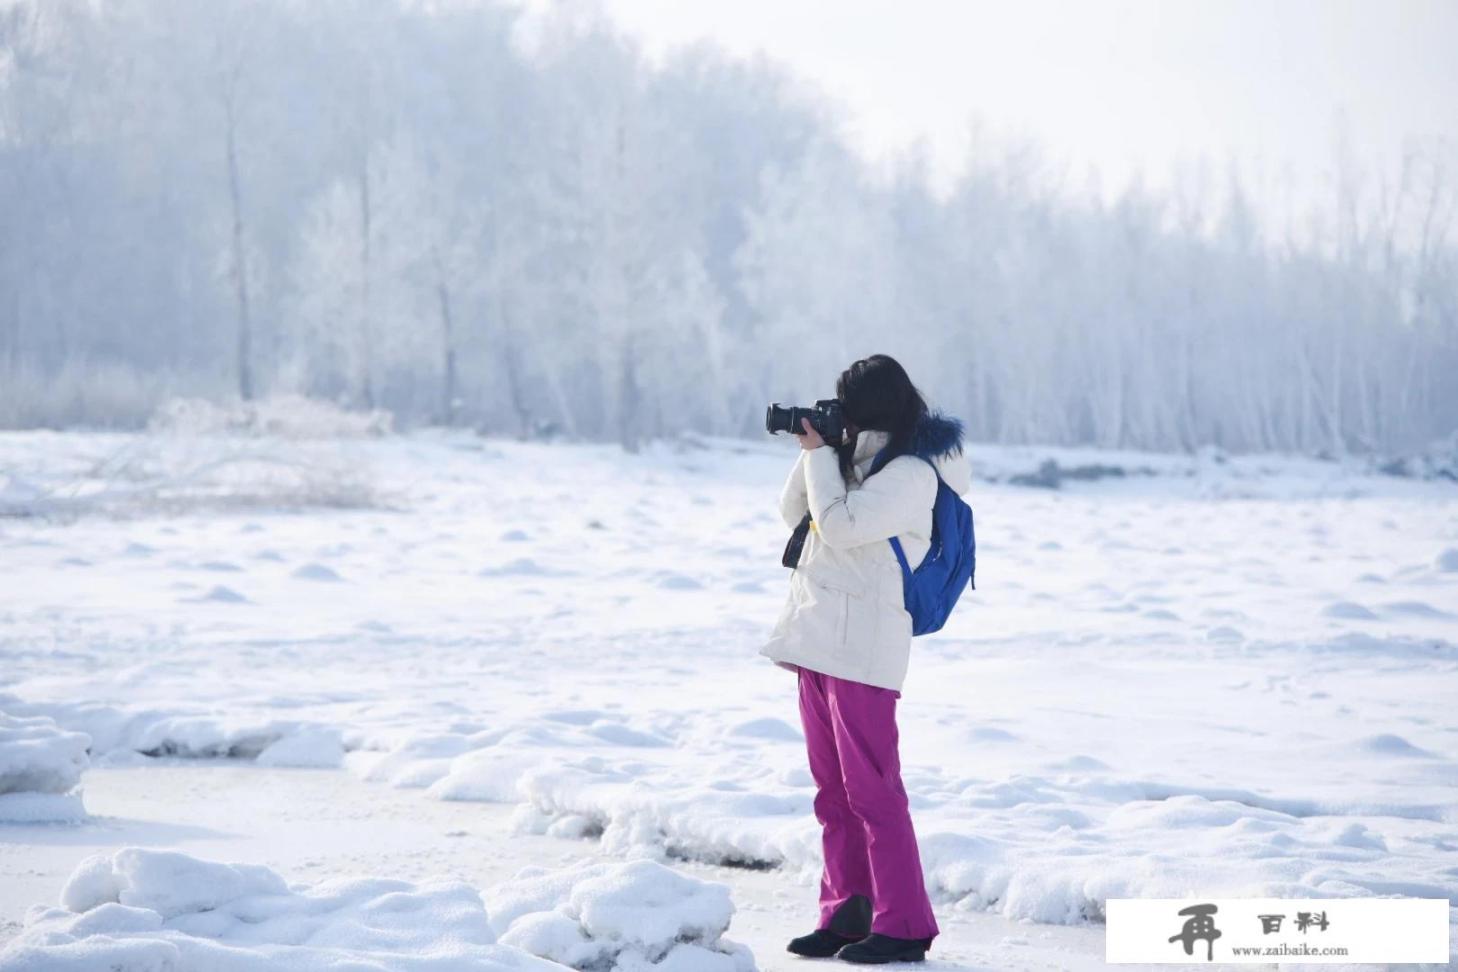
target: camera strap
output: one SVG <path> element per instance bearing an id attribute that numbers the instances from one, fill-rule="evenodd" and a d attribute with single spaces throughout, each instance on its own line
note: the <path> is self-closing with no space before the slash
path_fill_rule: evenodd
<path id="1" fill-rule="evenodd" d="M 810 527 L 811 515 L 807 511 L 793 531 L 785 547 L 782 557 L 782 565 L 792 569 L 796 568 Z"/>

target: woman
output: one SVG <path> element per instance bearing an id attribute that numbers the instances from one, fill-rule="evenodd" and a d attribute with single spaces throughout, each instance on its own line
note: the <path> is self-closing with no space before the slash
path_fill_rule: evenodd
<path id="1" fill-rule="evenodd" d="M 835 956 L 860 964 L 922 960 L 939 930 L 928 898 L 899 764 L 895 709 L 908 664 L 912 625 L 904 606 L 901 570 L 888 538 L 898 536 L 909 564 L 918 565 L 929 547 L 938 475 L 960 495 L 970 487 L 970 469 L 961 457 L 961 422 L 931 412 L 899 363 L 886 355 L 874 355 L 850 365 L 836 384 L 846 423 L 845 444 L 831 449 L 805 420 L 800 453 L 780 498 L 781 514 L 792 529 L 810 512 L 812 525 L 791 578 L 788 600 L 761 654 L 797 674 L 801 717 L 817 792 L 813 807 L 823 830 L 824 869 L 820 889 L 820 918 L 815 932 L 792 940 L 788 951 L 807 956 Z M 884 448 L 892 458 L 868 477 L 873 458 Z"/>

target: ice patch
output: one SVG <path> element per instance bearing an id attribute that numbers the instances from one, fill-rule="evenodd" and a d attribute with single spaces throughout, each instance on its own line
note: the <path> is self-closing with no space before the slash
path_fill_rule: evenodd
<path id="1" fill-rule="evenodd" d="M 1438 555 L 1436 562 L 1439 570 L 1445 572 L 1458 572 L 1458 548 L 1447 548 Z"/>

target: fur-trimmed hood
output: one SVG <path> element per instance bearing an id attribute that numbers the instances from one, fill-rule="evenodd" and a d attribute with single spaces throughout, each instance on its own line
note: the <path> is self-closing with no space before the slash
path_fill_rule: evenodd
<path id="1" fill-rule="evenodd" d="M 964 427 L 961 420 L 938 411 L 931 411 L 918 422 L 913 432 L 910 450 L 912 454 L 932 460 L 942 480 L 959 495 L 965 494 L 971 487 L 971 466 L 964 454 Z M 863 476 L 867 473 L 875 456 L 888 442 L 890 433 L 880 430 L 862 430 L 857 437 L 854 453 L 854 463 Z"/>
<path id="2" fill-rule="evenodd" d="M 960 419 L 932 410 L 920 420 L 913 431 L 910 451 L 917 455 L 934 459 L 944 455 L 956 457 L 961 455 L 963 448 L 963 424 Z"/>

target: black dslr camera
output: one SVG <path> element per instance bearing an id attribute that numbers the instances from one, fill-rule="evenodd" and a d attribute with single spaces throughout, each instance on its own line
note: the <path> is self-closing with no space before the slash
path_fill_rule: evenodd
<path id="1" fill-rule="evenodd" d="M 842 404 L 838 399 L 818 400 L 813 408 L 784 406 L 777 403 L 769 405 L 766 414 L 766 430 L 772 434 L 781 432 L 804 434 L 802 419 L 806 419 L 828 445 L 839 446 L 845 441 L 845 426 Z M 792 533 L 782 555 L 782 565 L 793 569 L 797 566 L 810 525 L 811 515 L 806 513 Z"/>
<path id="2" fill-rule="evenodd" d="M 808 418 L 811 425 L 828 445 L 838 446 L 844 442 L 845 429 L 842 405 L 838 399 L 818 400 L 813 407 L 783 406 L 777 403 L 768 406 L 766 414 L 766 430 L 771 433 L 785 432 L 797 435 L 804 434 L 801 418 Z"/>

